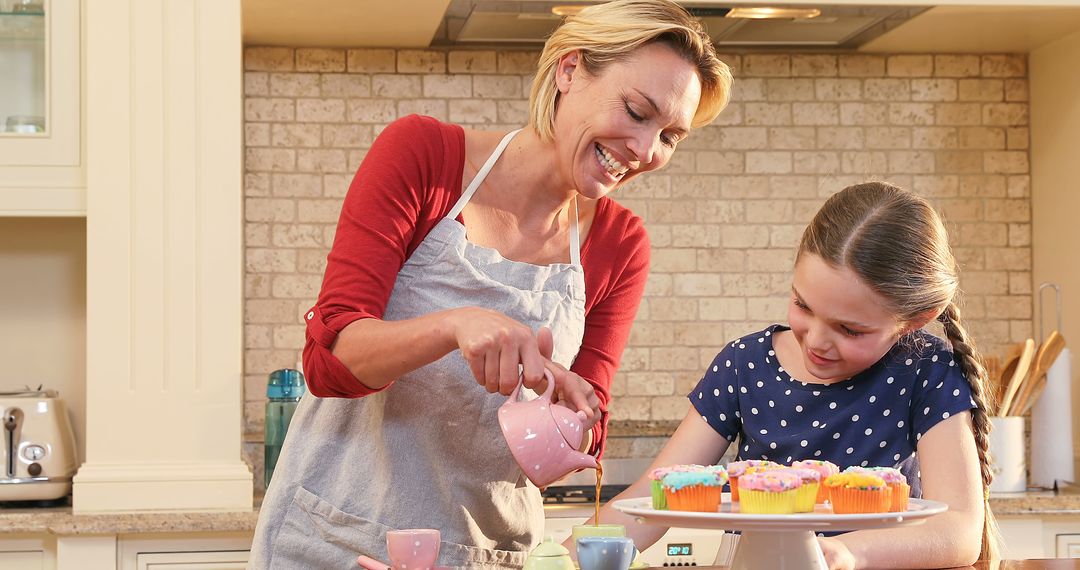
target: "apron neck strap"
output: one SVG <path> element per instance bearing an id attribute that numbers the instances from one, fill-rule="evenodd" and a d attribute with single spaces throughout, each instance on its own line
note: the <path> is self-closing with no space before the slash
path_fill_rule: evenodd
<path id="1" fill-rule="evenodd" d="M 506 134 L 486 161 L 446 216 L 447 219 L 455 220 L 487 176 L 510 142 L 522 129 L 517 129 Z M 580 243 L 577 200 L 576 196 L 571 200 L 569 213 L 570 233 L 570 257 L 572 265 L 580 265 Z"/>

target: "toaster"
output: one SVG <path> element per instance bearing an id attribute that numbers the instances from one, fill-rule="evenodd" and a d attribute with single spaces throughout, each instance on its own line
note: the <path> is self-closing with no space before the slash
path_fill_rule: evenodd
<path id="1" fill-rule="evenodd" d="M 0 447 L 0 501 L 47 500 L 59 499 L 70 493 L 74 474 L 77 468 L 75 438 L 63 400 L 52 390 L 39 389 L 13 392 L 0 392 L 0 430 L 4 438 Z"/>

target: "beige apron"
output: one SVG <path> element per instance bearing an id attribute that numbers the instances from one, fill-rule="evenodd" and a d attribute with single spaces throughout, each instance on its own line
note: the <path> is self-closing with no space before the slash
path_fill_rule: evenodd
<path id="1" fill-rule="evenodd" d="M 319 398 L 306 394 L 299 403 L 260 514 L 251 555 L 251 568 L 356 568 L 356 555 L 363 554 L 386 561 L 385 532 L 392 529 L 433 528 L 441 530 L 440 566 L 514 568 L 522 566 L 529 550 L 539 542 L 544 523 L 541 494 L 524 476 L 515 463 L 497 425 L 496 412 L 507 397 L 488 393 L 478 384 L 458 350 L 401 377 L 387 390 L 359 399 Z M 568 368 L 576 356 L 583 338 L 585 291 L 575 207 L 572 212 L 570 264 L 540 266 L 504 259 L 497 251 L 470 244 L 457 217 L 516 132 L 505 136 L 450 212 L 432 230 L 400 269 L 383 319 L 402 320 L 457 307 L 477 306 L 495 310 L 532 328 L 551 327 L 555 341 L 553 360 Z"/>

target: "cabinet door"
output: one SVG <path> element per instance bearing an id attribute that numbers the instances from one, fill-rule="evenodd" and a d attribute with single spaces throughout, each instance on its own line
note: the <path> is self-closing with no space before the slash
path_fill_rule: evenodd
<path id="1" fill-rule="evenodd" d="M 7 570 L 44 570 L 45 566 L 45 557 L 43 551 L 22 551 L 4 552 L 0 551 L 0 568 Z"/>
<path id="2" fill-rule="evenodd" d="M 1056 549 L 1055 558 L 1080 558 L 1080 534 L 1058 534 L 1056 537 Z"/>
<path id="3" fill-rule="evenodd" d="M 0 149 L 0 215 L 81 215 L 85 212 L 81 109 L 80 0 L 0 0 Z"/>
<path id="4" fill-rule="evenodd" d="M 217 551 L 215 552 L 184 552 L 162 553 L 149 553 L 139 554 L 137 560 L 137 570 L 242 570 L 246 567 L 249 551 Z"/>

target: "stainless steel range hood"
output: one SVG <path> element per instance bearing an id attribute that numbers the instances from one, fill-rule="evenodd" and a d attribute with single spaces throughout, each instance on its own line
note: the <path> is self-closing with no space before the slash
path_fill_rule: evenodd
<path id="1" fill-rule="evenodd" d="M 732 5 L 696 2 L 683 2 L 684 6 L 702 21 L 715 44 L 720 47 L 790 47 L 795 46 L 852 49 L 882 34 L 924 11 L 926 7 L 894 6 L 816 6 L 822 13 L 814 18 L 747 19 L 727 17 Z M 493 1 L 489 0 L 452 0 L 447 12 L 444 24 L 432 45 L 523 44 L 541 44 L 563 19 L 552 13 L 551 7 L 573 3 L 544 0 Z"/>

